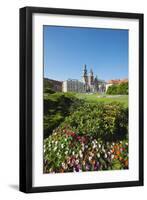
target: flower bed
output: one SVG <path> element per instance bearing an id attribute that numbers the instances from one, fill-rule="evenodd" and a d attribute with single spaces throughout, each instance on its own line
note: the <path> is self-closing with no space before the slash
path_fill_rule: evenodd
<path id="1" fill-rule="evenodd" d="M 44 173 L 76 172 L 85 171 L 113 170 L 122 169 L 128 169 L 128 108 L 123 107 L 122 104 L 116 103 L 96 103 L 98 104 L 82 102 L 84 104 L 79 103 L 75 105 L 73 110 L 70 106 L 70 113 L 64 119 L 57 128 L 55 128 L 48 138 L 44 139 Z"/>
<path id="2" fill-rule="evenodd" d="M 44 173 L 52 173 L 71 172 L 92 171 L 107 170 L 128 169 L 128 144 L 125 140 L 117 142 L 104 142 L 97 138 L 93 136 L 85 135 L 79 135 L 69 129 L 65 129 L 57 128 L 50 137 L 44 140 Z"/>

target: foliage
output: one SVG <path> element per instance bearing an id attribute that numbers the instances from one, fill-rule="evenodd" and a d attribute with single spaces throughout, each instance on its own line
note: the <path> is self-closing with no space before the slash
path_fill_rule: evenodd
<path id="1" fill-rule="evenodd" d="M 75 132 L 64 129 L 58 129 L 50 136 L 44 140 L 44 173 L 72 172 L 88 171 L 92 171 L 120 169 L 128 169 L 128 143 L 125 141 L 115 142 L 103 142 L 98 139 L 91 136 L 86 135 L 82 136 L 77 135 Z"/>
<path id="2" fill-rule="evenodd" d="M 114 102 L 110 103 L 98 102 L 100 103 L 89 103 L 86 101 L 78 99 L 74 93 L 67 93 L 58 92 L 54 93 L 44 93 L 44 139 L 44 154 L 43 167 L 44 173 L 74 172 L 87 171 L 112 170 L 123 169 L 128 169 L 128 121 L 128 108 L 123 105 L 124 104 Z"/>
<path id="3" fill-rule="evenodd" d="M 52 83 L 47 80 L 49 79 L 44 78 L 43 82 L 44 86 L 43 84 L 44 92 L 45 93 L 52 93 L 50 94 L 54 93 L 53 89 L 51 88 L 53 88 L 53 84 Z"/>
<path id="4" fill-rule="evenodd" d="M 121 83 L 118 88 L 118 94 L 124 95 L 124 94 L 128 95 L 128 82 L 124 83 Z"/>
<path id="5" fill-rule="evenodd" d="M 128 83 L 123 83 L 119 84 L 115 84 L 111 86 L 108 87 L 107 94 L 114 95 L 128 95 Z"/>
<path id="6" fill-rule="evenodd" d="M 111 85 L 110 87 L 109 85 L 107 92 L 106 93 L 111 95 L 115 95 L 118 94 L 118 86 L 120 85 Z"/>
<path id="7" fill-rule="evenodd" d="M 61 122 L 64 121 L 65 117 L 69 115 L 74 109 L 80 105 L 82 101 L 76 98 L 73 93 L 69 93 L 55 92 L 57 93 L 49 94 L 44 94 L 44 138 L 48 137 L 56 127 L 58 127 Z"/>
<path id="8" fill-rule="evenodd" d="M 51 89 L 52 88 L 47 87 L 45 88 L 44 89 L 44 93 L 53 94 L 56 92 Z"/>
<path id="9" fill-rule="evenodd" d="M 126 139 L 128 130 L 128 108 L 123 107 L 121 104 L 117 103 L 104 104 L 104 103 L 93 104 L 83 103 L 83 105 L 78 107 L 70 116 L 66 117 L 64 121 L 59 127 L 60 128 L 67 128 L 72 131 L 76 132 L 77 135 L 86 135 L 96 137 L 106 141 L 112 141 L 117 140 Z"/>

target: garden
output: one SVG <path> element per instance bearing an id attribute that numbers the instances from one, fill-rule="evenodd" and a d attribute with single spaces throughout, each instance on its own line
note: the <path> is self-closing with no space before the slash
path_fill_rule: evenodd
<path id="1" fill-rule="evenodd" d="M 49 90 L 44 93 L 44 144 L 43 169 L 44 173 L 52 173 L 75 172 L 95 171 L 106 170 L 117 170 L 128 169 L 128 112 L 127 95 L 124 101 L 120 98 L 120 101 L 116 100 L 115 96 L 107 101 L 100 99 L 93 95 L 95 100 L 90 100 L 91 95 L 81 98 L 83 94 L 55 92 Z"/>

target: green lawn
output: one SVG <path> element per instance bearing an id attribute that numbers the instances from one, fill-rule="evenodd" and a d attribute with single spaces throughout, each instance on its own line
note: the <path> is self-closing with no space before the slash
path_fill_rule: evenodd
<path id="1" fill-rule="evenodd" d="M 80 99 L 84 99 L 85 101 L 92 102 L 107 102 L 105 103 L 115 102 L 113 101 L 123 103 L 126 108 L 128 105 L 128 95 L 106 95 L 90 94 L 78 93 L 77 92 L 76 97 Z"/>

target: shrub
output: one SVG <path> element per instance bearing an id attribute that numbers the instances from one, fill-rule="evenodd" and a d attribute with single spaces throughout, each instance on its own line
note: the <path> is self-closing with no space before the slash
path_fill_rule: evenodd
<path id="1" fill-rule="evenodd" d="M 128 83 L 121 83 L 118 88 L 118 94 L 124 95 L 128 95 Z"/>
<path id="2" fill-rule="evenodd" d="M 127 141 L 128 125 L 128 109 L 118 103 L 110 103 L 108 104 L 104 103 L 92 104 L 81 102 L 75 101 L 72 95 L 73 100 L 68 113 L 61 124 L 56 128 L 54 129 L 52 133 L 48 138 L 44 139 L 44 163 L 43 167 L 44 173 L 54 173 L 69 172 L 92 171 L 107 170 L 128 169 L 128 145 Z M 57 115 L 53 121 L 60 121 L 61 114 L 56 113 Z M 59 98 L 56 93 L 54 100 Z M 67 94 L 67 96 L 72 94 Z"/>
<path id="3" fill-rule="evenodd" d="M 111 85 L 113 86 L 109 86 L 107 92 L 106 93 L 110 95 L 114 95 L 118 94 L 118 85 Z"/>
<path id="4" fill-rule="evenodd" d="M 48 137 L 56 127 L 58 127 L 60 123 L 64 121 L 65 117 L 69 115 L 70 113 L 74 111 L 76 107 L 77 107 L 81 104 L 81 100 L 77 99 L 72 93 L 68 93 L 56 92 L 57 93 L 49 94 L 45 94 L 44 97 L 44 138 Z"/>
<path id="5" fill-rule="evenodd" d="M 43 87 L 44 85 L 43 90 L 44 88 L 44 93 L 49 93 L 50 94 L 54 93 L 53 88 L 53 84 L 50 82 L 49 81 L 47 78 L 44 78 L 43 81 Z"/>
<path id="6" fill-rule="evenodd" d="M 50 88 L 44 88 L 44 93 L 52 94 L 56 92 L 54 91 Z"/>
<path id="7" fill-rule="evenodd" d="M 108 89 L 106 93 L 110 95 L 128 95 L 128 83 L 123 83 L 119 84 L 116 84 L 108 87 Z"/>
<path id="8" fill-rule="evenodd" d="M 60 128 L 67 128 L 72 131 L 76 132 L 76 134 L 81 135 L 86 135 L 91 136 L 102 139 L 103 140 L 112 141 L 117 140 L 124 139 L 127 137 L 128 129 L 128 108 L 123 107 L 122 104 L 117 103 L 113 103 L 105 104 L 106 103 L 90 104 L 86 103 L 81 106 L 77 108 L 77 110 L 73 112 L 70 116 L 66 117 L 64 121 L 59 127 Z"/>

